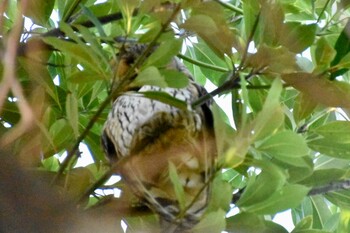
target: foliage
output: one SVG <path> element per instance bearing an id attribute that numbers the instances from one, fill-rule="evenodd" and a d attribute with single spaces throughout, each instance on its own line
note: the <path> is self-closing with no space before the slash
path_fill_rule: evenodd
<path id="1" fill-rule="evenodd" d="M 283 227 L 270 220 L 278 213 L 290 208 L 295 226 L 293 233 L 310 232 L 350 232 L 349 211 L 350 190 L 334 190 L 331 183 L 349 180 L 350 144 L 350 77 L 349 6 L 349 1 L 325 0 L 236 0 L 224 1 L 176 0 L 170 1 L 148 0 L 110 0 L 106 1 L 86 0 L 57 1 L 51 0 L 3 0 L 0 7 L 2 17 L 0 21 L 1 38 L 0 123 L 1 147 L 10 148 L 25 166 L 34 167 L 57 186 L 87 208 L 94 205 L 110 206 L 107 195 L 101 195 L 101 191 L 123 188 L 121 182 L 104 185 L 111 172 L 106 163 L 100 144 L 100 134 L 112 100 L 130 86 L 142 84 L 178 87 L 186 85 L 186 80 L 177 73 L 166 73 L 161 68 L 174 56 L 183 51 L 181 57 L 197 81 L 202 84 L 210 81 L 218 87 L 212 94 L 230 96 L 232 104 L 223 108 L 213 105 L 218 149 L 218 168 L 223 170 L 215 179 L 211 204 L 206 215 L 194 231 L 227 232 L 287 232 Z M 130 73 L 122 77 L 115 77 L 117 53 L 124 38 L 134 39 L 142 43 L 161 46 L 150 56 L 142 55 L 135 65 L 141 71 L 135 80 Z M 133 229 L 153 224 L 153 218 L 132 215 L 120 217 Z M 87 146 L 95 162 L 85 167 L 76 167 L 82 143 Z M 144 93 L 149 97 L 183 108 L 186 104 L 163 93 Z M 242 193 L 235 205 L 230 205 L 233 190 Z M 325 185 L 324 192 L 312 196 L 310 190 Z M 239 214 L 224 217 L 232 209 L 239 210 Z M 204 99 L 191 104 L 195 107 L 203 103 Z M 25 28 L 22 28 L 22 15 L 25 15 Z M 181 199 L 181 189 L 176 195 Z M 230 118 L 234 119 L 234 124 L 230 124 Z M 33 25 L 27 27 L 31 19 Z"/>

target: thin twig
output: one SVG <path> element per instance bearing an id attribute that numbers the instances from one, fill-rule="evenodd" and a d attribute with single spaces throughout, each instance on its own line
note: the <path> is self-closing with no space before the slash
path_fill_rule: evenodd
<path id="1" fill-rule="evenodd" d="M 322 9 L 321 13 L 320 13 L 316 23 L 318 24 L 320 22 L 321 18 L 323 15 L 330 1 L 331 0 L 327 0 L 327 1 Z"/>

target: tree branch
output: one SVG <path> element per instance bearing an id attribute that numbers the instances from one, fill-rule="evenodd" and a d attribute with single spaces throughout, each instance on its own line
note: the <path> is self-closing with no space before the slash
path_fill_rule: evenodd
<path id="1" fill-rule="evenodd" d="M 335 191 L 345 190 L 349 190 L 350 188 L 350 180 L 344 180 L 340 181 L 335 181 L 323 186 L 315 187 L 310 190 L 308 194 L 308 196 L 310 196 L 324 194 Z"/>

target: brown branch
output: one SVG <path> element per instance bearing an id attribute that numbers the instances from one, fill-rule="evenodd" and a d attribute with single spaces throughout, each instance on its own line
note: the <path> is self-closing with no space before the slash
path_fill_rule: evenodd
<path id="1" fill-rule="evenodd" d="M 18 99 L 17 103 L 21 116 L 20 122 L 14 128 L 1 138 L 0 143 L 1 146 L 4 147 L 11 143 L 30 128 L 34 119 L 34 114 L 24 95 L 22 87 L 17 79 L 16 72 L 16 57 L 20 39 L 22 33 L 23 25 L 23 10 L 25 10 L 27 5 L 27 1 L 21 1 L 20 10 L 18 13 L 14 26 L 8 36 L 6 43 L 6 48 L 5 53 L 3 59 L 3 65 L 4 69 L 2 82 L 0 84 L 0 114 L 8 93 L 9 93 L 10 89 L 14 95 Z"/>
<path id="2" fill-rule="evenodd" d="M 324 194 L 331 192 L 343 190 L 349 190 L 350 188 L 350 180 L 344 180 L 340 181 L 335 181 L 323 186 L 315 187 L 310 190 L 308 194 L 308 196 L 310 196 Z"/>

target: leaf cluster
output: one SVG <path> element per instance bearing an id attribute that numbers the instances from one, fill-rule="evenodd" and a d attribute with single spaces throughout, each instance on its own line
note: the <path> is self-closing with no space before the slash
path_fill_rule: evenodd
<path id="1" fill-rule="evenodd" d="M 2 62 L 0 69 L 0 145 L 11 149 L 27 167 L 34 168 L 53 181 L 54 185 L 87 208 L 98 204 L 108 208 L 112 205 L 106 190 L 124 189 L 122 181 L 109 185 L 104 183 L 113 173 L 108 167 L 100 145 L 100 135 L 112 100 L 126 91 L 142 85 L 182 88 L 189 82 L 181 72 L 165 70 L 166 65 L 173 57 L 179 55 L 197 82 L 208 87 L 211 82 L 217 89 L 191 105 L 196 108 L 210 98 L 214 98 L 213 110 L 218 151 L 217 167 L 219 171 L 213 181 L 212 199 L 206 215 L 193 231 L 200 232 L 288 232 L 283 227 L 272 221 L 275 215 L 285 210 L 290 210 L 295 226 L 293 233 L 310 232 L 349 232 L 349 190 L 333 190 L 331 183 L 349 180 L 350 140 L 350 80 L 349 11 L 347 1 L 323 0 L 306 1 L 300 0 L 235 0 L 225 1 L 175 0 L 171 1 L 151 0 L 123 0 L 107 1 L 85 0 L 31 0 L 23 1 L 9 0 L 1 6 L 0 34 Z M 150 45 L 136 62 L 130 72 L 121 77 L 117 76 L 119 50 L 129 39 Z M 160 92 L 147 92 L 138 94 L 181 108 L 188 108 L 187 103 Z M 154 218 L 130 214 L 123 217 L 131 229 L 141 229 L 154 223 Z M 83 146 L 87 147 L 93 161 L 90 165 L 78 167 Z M 316 186 L 332 187 L 319 195 L 309 195 Z M 180 204 L 184 204 L 182 188 L 176 188 Z M 176 169 L 172 167 L 172 182 L 177 186 Z M 232 203 L 232 194 L 241 193 L 239 200 Z M 220 103 L 222 97 L 230 100 L 229 104 Z M 227 215 L 231 210 L 239 214 Z"/>

